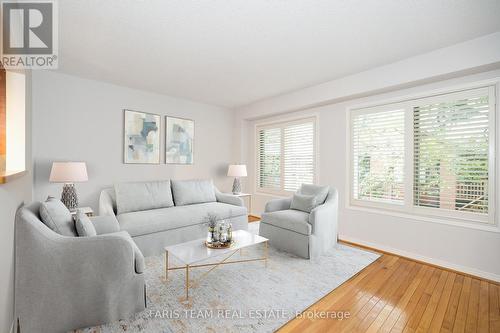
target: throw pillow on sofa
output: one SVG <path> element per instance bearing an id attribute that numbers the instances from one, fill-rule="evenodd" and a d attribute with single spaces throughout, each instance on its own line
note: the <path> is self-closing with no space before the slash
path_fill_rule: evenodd
<path id="1" fill-rule="evenodd" d="M 46 201 L 41 203 L 39 210 L 39 212 L 41 219 L 45 225 L 55 232 L 65 236 L 75 236 L 77 235 L 73 219 L 70 212 L 66 206 L 59 200 L 52 197 L 48 197 Z"/>
<path id="2" fill-rule="evenodd" d="M 117 212 L 119 214 L 130 212 L 148 210 L 162 208 L 166 208 L 174 206 L 174 205 L 170 183 L 170 181 L 165 181 L 137 182 L 121 183 L 115 184 L 114 187 L 116 196 Z"/>
<path id="3" fill-rule="evenodd" d="M 316 203 L 316 196 L 312 195 L 307 195 L 295 193 L 292 199 L 290 208 L 292 209 L 301 211 L 309 213 L 317 206 Z"/>
<path id="4" fill-rule="evenodd" d="M 212 202 L 216 202 L 215 188 L 212 180 L 186 180 L 180 181 L 172 180 L 172 190 L 174 201 L 176 206 L 181 206 L 185 205 Z"/>
<path id="5" fill-rule="evenodd" d="M 96 230 L 93 224 L 90 220 L 88 216 L 80 210 L 77 210 L 75 218 L 75 226 L 79 237 L 87 237 L 96 236 L 97 234 Z"/>

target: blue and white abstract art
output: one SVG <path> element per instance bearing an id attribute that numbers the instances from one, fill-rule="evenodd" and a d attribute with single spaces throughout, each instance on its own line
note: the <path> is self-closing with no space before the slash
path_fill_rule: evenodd
<path id="1" fill-rule="evenodd" d="M 167 164 L 194 164 L 194 121 L 192 120 L 173 117 L 166 116 L 166 155 L 165 159 Z"/>
<path id="2" fill-rule="evenodd" d="M 131 164 L 160 164 L 160 137 L 161 117 L 158 115 L 128 110 L 125 110 L 124 121 L 124 163 Z"/>

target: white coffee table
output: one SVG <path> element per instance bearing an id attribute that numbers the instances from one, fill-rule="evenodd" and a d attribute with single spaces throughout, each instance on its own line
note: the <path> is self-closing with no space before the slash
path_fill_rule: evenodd
<path id="1" fill-rule="evenodd" d="M 184 269 L 186 274 L 185 286 L 186 294 L 186 299 L 189 299 L 189 289 L 190 285 L 189 274 L 190 269 L 194 268 L 214 266 L 202 275 L 200 279 L 217 267 L 224 264 L 240 263 L 256 261 L 264 261 L 267 268 L 268 250 L 268 239 L 251 233 L 244 230 L 238 230 L 233 232 L 233 237 L 234 243 L 230 248 L 220 249 L 212 249 L 205 246 L 205 239 L 200 239 L 165 247 L 165 280 L 168 280 L 168 271 Z M 233 255 L 242 249 L 259 244 L 264 244 L 264 257 L 228 261 Z M 183 266 L 173 267 L 169 267 L 169 255 L 173 255 L 182 262 Z M 211 258 L 221 257 L 224 256 L 222 260 L 214 263 L 202 263 Z"/>

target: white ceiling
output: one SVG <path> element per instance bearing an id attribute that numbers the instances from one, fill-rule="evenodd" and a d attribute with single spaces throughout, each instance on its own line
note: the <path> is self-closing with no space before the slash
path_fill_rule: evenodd
<path id="1" fill-rule="evenodd" d="M 491 33 L 500 30 L 500 1 L 495 0 L 234 0 L 59 0 L 60 11 L 59 20 L 60 71 L 75 75 L 227 107 L 236 107 L 273 96 L 324 82 Z"/>

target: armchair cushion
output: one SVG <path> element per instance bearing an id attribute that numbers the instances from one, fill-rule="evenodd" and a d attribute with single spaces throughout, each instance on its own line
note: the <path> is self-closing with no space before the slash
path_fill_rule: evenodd
<path id="1" fill-rule="evenodd" d="M 94 226 L 87 215 L 80 210 L 77 210 L 77 212 L 75 218 L 75 226 L 79 237 L 87 237 L 96 236 L 97 234 L 96 230 Z"/>
<path id="2" fill-rule="evenodd" d="M 45 225 L 55 232 L 61 235 L 73 237 L 77 235 L 74 222 L 70 212 L 66 206 L 59 200 L 52 197 L 48 197 L 46 201 L 41 203 L 39 210 L 40 217 Z"/>
<path id="3" fill-rule="evenodd" d="M 302 211 L 308 213 L 310 213 L 312 209 L 314 209 L 316 205 L 316 196 L 312 195 L 306 195 L 295 193 L 292 199 L 290 208 L 296 210 Z"/>
<path id="4" fill-rule="evenodd" d="M 316 197 L 316 205 L 322 205 L 325 201 L 328 195 L 329 191 L 329 186 L 321 186 L 309 184 L 302 184 L 299 193 L 303 195 L 312 195 Z"/>
<path id="5" fill-rule="evenodd" d="M 280 228 L 289 230 L 305 235 L 310 235 L 312 230 L 312 226 L 308 223 L 309 219 L 309 214 L 303 211 L 288 209 L 290 210 L 283 210 L 277 211 L 270 213 L 263 213 L 261 217 L 261 223 L 266 223 Z"/>

